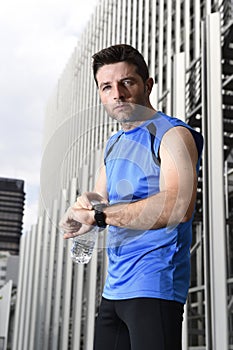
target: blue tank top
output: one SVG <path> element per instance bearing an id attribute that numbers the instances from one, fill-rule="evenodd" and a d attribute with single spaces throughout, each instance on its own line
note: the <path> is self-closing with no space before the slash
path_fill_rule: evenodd
<path id="1" fill-rule="evenodd" d="M 190 249 L 192 234 L 192 219 L 173 227 L 168 227 L 155 230 L 131 230 L 127 228 L 121 228 L 114 226 L 109 226 L 107 251 L 109 260 L 107 277 L 103 293 L 105 298 L 114 300 L 141 297 L 152 297 L 178 301 L 185 304 L 189 285 L 190 269 Z M 159 148 L 163 135 L 171 128 L 177 126 L 184 126 L 190 130 L 195 140 L 198 152 L 197 172 L 198 172 L 203 143 L 203 139 L 201 135 L 179 119 L 168 116 L 161 112 L 157 112 L 153 117 L 134 129 L 126 132 L 120 131 L 109 139 L 105 152 L 105 162 L 107 178 L 107 187 L 110 204 L 133 202 L 145 198 L 159 192 L 159 179 L 160 175 L 159 156 Z"/>

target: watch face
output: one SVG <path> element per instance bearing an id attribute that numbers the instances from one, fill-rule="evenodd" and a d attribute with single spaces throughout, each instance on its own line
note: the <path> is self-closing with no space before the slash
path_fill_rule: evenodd
<path id="1" fill-rule="evenodd" d="M 95 209 L 95 213 L 94 217 L 96 221 L 97 225 L 97 226 L 102 227 L 106 227 L 105 218 L 105 214 L 101 211 L 99 211 Z"/>
<path id="2" fill-rule="evenodd" d="M 105 228 L 106 226 L 105 218 L 106 218 L 105 214 L 103 213 L 103 209 L 107 207 L 108 206 L 104 203 L 98 203 L 93 206 L 93 208 L 95 212 L 94 218 L 95 218 L 97 226 Z"/>

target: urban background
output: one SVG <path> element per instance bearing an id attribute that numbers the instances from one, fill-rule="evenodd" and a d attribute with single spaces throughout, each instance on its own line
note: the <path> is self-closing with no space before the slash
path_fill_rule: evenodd
<path id="1" fill-rule="evenodd" d="M 41 196 L 37 223 L 20 240 L 19 263 L 17 289 L 12 280 L 0 286 L 0 324 L 0 349 L 25 350 L 91 350 L 93 346 L 94 327 L 107 267 L 107 259 L 103 248 L 106 233 L 99 237 L 98 246 L 88 266 L 73 263 L 70 257 L 71 240 L 65 242 L 57 224 L 69 204 L 74 202 L 80 192 L 92 189 L 101 162 L 105 141 L 120 127 L 117 123 L 109 120 L 100 104 L 91 69 L 91 56 L 99 50 L 112 44 L 125 43 L 130 44 L 142 52 L 149 67 L 150 74 L 155 80 L 151 101 L 155 108 L 182 119 L 203 133 L 205 140 L 205 148 L 198 183 L 197 208 L 193 225 L 193 239 L 191 251 L 192 267 L 189 294 L 185 309 L 183 332 L 183 350 L 233 350 L 233 1 L 197 0 L 100 0 L 59 80 L 56 88 L 47 105 L 41 169 Z M 5 224 L 1 224 L 0 241 L 7 233 Z M 21 206 L 24 186 L 21 182 Z M 5 205 L 0 203 L 0 211 L 4 211 Z M 0 242 L 1 250 L 7 250 Z M 4 189 L 0 188 L 1 197 Z"/>

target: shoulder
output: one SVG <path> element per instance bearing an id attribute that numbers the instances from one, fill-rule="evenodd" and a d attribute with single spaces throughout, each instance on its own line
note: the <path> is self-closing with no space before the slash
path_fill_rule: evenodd
<path id="1" fill-rule="evenodd" d="M 197 145 L 190 129 L 186 127 L 182 126 L 176 126 L 176 127 L 169 129 L 164 136 L 161 142 L 160 153 L 161 161 L 164 155 L 169 154 L 173 157 L 178 159 L 181 157 L 185 158 L 190 157 L 196 163 L 199 156 L 198 151 Z"/>
<path id="2" fill-rule="evenodd" d="M 166 140 L 167 137 L 174 138 L 175 138 L 179 135 L 180 138 L 185 142 L 193 144 L 196 148 L 198 152 L 198 156 L 200 157 L 202 152 L 204 142 L 203 137 L 201 133 L 194 129 L 188 124 L 182 120 L 178 118 L 171 116 L 169 116 L 162 112 L 158 112 L 159 118 L 154 120 L 157 125 L 158 129 L 158 133 L 159 135 L 159 130 L 161 130 L 160 140 Z"/>

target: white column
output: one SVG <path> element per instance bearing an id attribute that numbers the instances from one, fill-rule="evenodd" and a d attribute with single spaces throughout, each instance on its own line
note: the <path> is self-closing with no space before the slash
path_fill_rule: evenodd
<path id="1" fill-rule="evenodd" d="M 96 277 L 97 271 L 97 254 L 98 256 L 97 248 L 97 244 L 96 244 L 91 260 L 88 266 L 88 275 L 87 288 L 88 292 L 87 305 L 87 314 L 86 325 L 85 350 L 93 349 L 94 337 L 95 316 L 96 296 L 96 283 L 97 275 Z M 96 174 L 101 162 L 102 153 L 101 150 L 99 150 L 95 152 L 95 156 L 94 160 L 95 162 L 93 171 L 95 176 L 94 183 L 97 179 L 96 178 Z"/>
<path id="2" fill-rule="evenodd" d="M 69 332 L 70 322 L 71 304 L 71 300 L 72 278 L 72 272 L 73 264 L 72 260 L 70 256 L 70 251 L 72 244 L 72 240 L 66 240 L 66 246 L 64 256 L 64 278 L 63 283 L 64 283 L 63 287 L 62 310 L 62 315 L 61 320 L 62 318 L 61 331 L 60 342 L 59 347 L 60 345 L 60 350 L 68 350 Z M 70 204 L 75 202 L 76 198 L 77 183 L 77 179 L 73 178 L 71 181 L 69 199 Z"/>
<path id="3" fill-rule="evenodd" d="M 133 2 L 133 12 L 132 10 L 133 14 L 132 19 L 133 19 L 132 24 L 132 46 L 135 47 L 136 47 L 136 41 L 137 27 L 136 22 L 137 24 L 137 0 L 132 0 Z"/>
<path id="4" fill-rule="evenodd" d="M 218 12 L 207 16 L 203 32 L 203 117 L 203 126 L 205 137 L 204 172 L 204 232 L 207 239 L 206 243 L 208 248 L 207 255 L 209 255 L 209 266 L 210 288 L 207 298 L 210 297 L 210 310 L 211 322 L 209 332 L 209 339 L 207 338 L 207 347 L 216 350 L 228 349 L 227 297 L 226 264 L 225 229 L 224 200 L 223 159 L 223 128 L 222 105 L 221 68 L 221 44 L 220 17 Z M 206 302 L 208 311 L 208 298 Z"/>
<path id="5" fill-rule="evenodd" d="M 143 12 L 143 2 L 142 0 L 138 0 L 138 5 L 137 3 L 138 9 L 138 13 L 137 18 L 138 18 L 137 35 L 137 48 L 139 52 L 142 52 L 142 42 L 143 22 L 143 16 L 142 18 Z"/>
<path id="6" fill-rule="evenodd" d="M 131 25 L 132 15 L 131 6 L 132 0 L 127 0 L 127 38 L 126 42 L 127 44 L 131 44 L 132 39 L 131 34 Z"/>
<path id="7" fill-rule="evenodd" d="M 54 285 L 54 300 L 53 304 L 52 325 L 51 350 L 58 350 L 59 338 L 60 315 L 61 299 L 62 282 L 63 262 L 64 238 L 59 231 L 56 236 L 57 244 L 56 258 L 55 260 L 56 264 L 54 267 L 54 272 L 56 277 Z M 61 194 L 59 210 L 59 214 L 57 224 L 58 225 L 60 218 L 65 211 L 66 205 L 67 190 L 62 190 Z"/>
<path id="8" fill-rule="evenodd" d="M 165 49 L 167 53 L 166 72 L 166 89 L 168 93 L 167 92 L 166 103 L 166 113 L 171 116 L 171 105 L 172 101 L 171 97 L 172 81 L 172 34 L 172 2 L 171 0 L 167 0 L 167 23 L 166 44 L 166 49 Z"/>
<path id="9" fill-rule="evenodd" d="M 159 3 L 159 30 L 158 57 L 158 101 L 160 100 L 163 94 L 163 69 L 164 59 L 163 61 L 164 55 L 164 47 L 163 43 L 164 37 L 164 27 L 163 29 L 164 23 L 163 19 L 164 17 L 164 0 L 161 0 Z M 162 109 L 162 103 L 161 101 L 158 105 L 158 109 Z"/>
<path id="10" fill-rule="evenodd" d="M 185 33 L 184 37 L 185 43 L 184 42 L 185 47 L 185 51 L 186 57 L 185 67 L 186 69 L 189 67 L 190 63 L 190 0 L 186 0 L 184 4 L 185 8 L 184 9 L 184 27 Z"/>
<path id="11" fill-rule="evenodd" d="M 35 254 L 34 259 L 35 259 L 34 272 L 34 279 L 33 296 L 32 313 L 31 320 L 32 318 L 32 323 L 30 331 L 31 332 L 30 337 L 29 348 L 36 348 L 37 344 L 34 346 L 36 339 L 38 340 L 37 333 L 40 325 L 38 323 L 38 317 L 39 311 L 41 306 L 39 302 L 39 291 L 41 284 L 41 262 L 42 264 L 41 257 L 41 253 L 43 250 L 43 241 L 42 239 L 44 227 L 44 217 L 41 216 L 39 219 L 36 234 L 37 235 L 36 240 Z M 38 342 L 38 346 L 39 348 L 39 343 L 40 339 Z"/>
<path id="12" fill-rule="evenodd" d="M 183 321 L 182 326 L 182 350 L 188 350 L 188 315 L 187 304 L 185 304 L 184 307 Z"/>
<path id="13" fill-rule="evenodd" d="M 177 117 L 185 121 L 185 53 L 183 52 L 181 53 L 175 54 L 174 58 L 173 69 L 174 74 L 173 79 L 173 110 L 172 114 L 176 117 Z"/>
<path id="14" fill-rule="evenodd" d="M 44 340 L 43 349 L 47 349 L 50 350 L 50 344 L 49 340 L 51 339 L 50 327 L 51 319 L 51 314 L 52 304 L 53 294 L 54 264 L 55 248 L 55 244 L 57 229 L 57 200 L 54 200 L 53 207 L 52 215 L 50 219 L 51 219 L 51 231 L 49 236 L 50 244 L 49 252 L 48 267 L 47 291 L 46 296 L 46 304 L 45 319 L 44 336 Z"/>
<path id="15" fill-rule="evenodd" d="M 194 14 L 195 12 L 194 19 L 194 36 L 195 40 L 194 45 L 194 59 L 198 58 L 200 55 L 200 33 L 201 27 L 200 22 L 201 24 L 200 5 L 200 0 L 194 0 Z"/>
<path id="16" fill-rule="evenodd" d="M 121 17 L 122 24 L 121 31 L 121 43 L 126 43 L 126 27 L 127 23 L 125 22 L 127 22 L 126 9 L 126 0 L 122 0 Z"/>
<path id="17" fill-rule="evenodd" d="M 149 38 L 150 38 L 150 45 L 151 49 L 150 56 L 150 75 L 154 80 L 155 78 L 155 73 L 156 55 L 156 1 L 151 1 L 151 8 L 152 6 L 151 13 L 151 30 Z"/>
<path id="18" fill-rule="evenodd" d="M 35 250 L 35 245 L 37 232 L 36 231 L 36 226 L 33 226 L 31 231 L 30 234 L 30 240 L 28 268 L 27 290 L 27 294 L 26 298 L 27 300 L 26 304 L 25 317 L 24 327 L 23 344 L 23 349 L 27 350 L 28 348 L 29 338 L 31 334 L 30 330 L 31 326 L 31 322 L 32 322 L 36 321 L 31 319 L 31 314 L 32 306 L 35 301 L 33 299 L 33 295 L 34 287 L 33 283 L 34 277 L 34 270 L 35 262 L 34 264 Z"/>
<path id="19" fill-rule="evenodd" d="M 27 295 L 27 284 L 28 276 L 29 262 L 30 242 L 30 232 L 28 233 L 25 236 L 25 256 L 23 269 L 22 290 L 22 294 L 20 316 L 19 324 L 18 337 L 18 341 L 17 345 L 18 349 L 23 349 L 24 333 L 25 317 L 26 313 Z"/>
<path id="20" fill-rule="evenodd" d="M 181 7 L 180 0 L 176 0 L 175 4 L 175 52 L 178 53 L 180 52 L 181 36 L 181 29 L 180 31 L 181 23 L 181 12 L 180 5 Z"/>
<path id="21" fill-rule="evenodd" d="M 73 310 L 72 341 L 72 350 L 76 350 L 80 345 L 81 337 L 82 315 L 83 292 L 84 276 L 84 265 L 73 263 L 74 267 L 74 299 Z M 88 165 L 85 165 L 80 169 L 81 179 L 79 179 L 80 185 L 80 189 L 81 193 L 88 190 L 88 175 L 89 177 Z"/>
<path id="22" fill-rule="evenodd" d="M 39 350 L 43 347 L 44 335 L 44 327 L 45 313 L 46 301 L 47 279 L 47 274 L 48 246 L 49 229 L 50 225 L 49 216 L 48 212 L 44 212 L 43 219 L 41 218 L 40 224 L 37 233 L 37 244 L 36 255 L 35 282 L 34 297 L 38 302 L 33 304 L 32 314 L 36 321 L 32 325 L 30 341 L 30 348 L 34 349 Z M 42 220 L 43 222 L 43 230 L 42 227 Z"/>
<path id="23" fill-rule="evenodd" d="M 22 307 L 22 302 L 23 282 L 24 265 L 24 261 L 26 258 L 25 252 L 25 248 L 26 242 L 25 235 L 24 233 L 21 237 L 20 241 L 20 245 L 19 266 L 19 274 L 18 278 L 17 295 L 16 302 L 15 315 L 14 328 L 13 335 L 12 350 L 18 350 L 18 342 L 19 332 L 20 322 L 20 318 Z"/>

